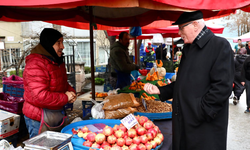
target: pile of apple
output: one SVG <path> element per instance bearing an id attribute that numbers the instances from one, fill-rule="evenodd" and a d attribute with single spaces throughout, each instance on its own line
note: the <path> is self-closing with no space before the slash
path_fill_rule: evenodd
<path id="1" fill-rule="evenodd" d="M 101 148 L 105 150 L 150 150 L 161 144 L 164 139 L 163 135 L 158 127 L 159 126 L 154 125 L 154 123 L 144 116 L 135 116 L 135 117 L 139 123 L 132 128 L 128 130 L 127 129 L 123 124 L 117 125 L 116 124 L 113 128 L 107 125 L 104 129 L 103 127 L 103 132 L 97 134 L 92 132 L 85 126 L 81 129 L 76 130 L 73 128 L 72 132 L 80 137 L 81 137 L 86 140 L 83 144 L 85 146 L 95 148 Z"/>

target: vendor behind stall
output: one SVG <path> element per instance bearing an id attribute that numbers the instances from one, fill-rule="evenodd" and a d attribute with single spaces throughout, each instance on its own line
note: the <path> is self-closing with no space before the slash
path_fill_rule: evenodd
<path id="1" fill-rule="evenodd" d="M 126 32 L 121 32 L 119 35 L 119 41 L 115 42 L 111 47 L 110 54 L 111 72 L 116 73 L 117 77 L 117 81 L 116 88 L 120 88 L 121 89 L 126 86 L 129 85 L 130 85 L 130 75 L 131 71 L 135 70 L 139 70 L 139 66 L 138 66 L 134 64 L 130 61 L 128 49 L 129 43 L 130 37 L 129 39 L 129 34 Z"/>
<path id="2" fill-rule="evenodd" d="M 26 64 L 23 76 L 24 82 L 24 99 L 23 112 L 25 120 L 26 125 L 29 133 L 30 138 L 37 135 L 42 132 L 48 129 L 46 125 L 45 127 L 44 121 L 50 126 L 56 127 L 60 131 L 61 126 L 64 122 L 63 121 L 65 118 L 65 113 L 63 109 L 67 103 L 73 103 L 76 99 L 75 90 L 68 84 L 67 79 L 65 64 L 63 60 L 63 52 L 64 47 L 63 42 L 63 35 L 58 31 L 54 29 L 50 28 L 45 28 L 40 35 L 40 42 L 33 50 L 32 48 L 31 54 L 26 57 Z"/>

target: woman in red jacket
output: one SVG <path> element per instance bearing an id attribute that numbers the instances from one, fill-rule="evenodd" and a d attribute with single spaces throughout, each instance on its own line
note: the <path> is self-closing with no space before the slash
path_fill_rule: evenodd
<path id="1" fill-rule="evenodd" d="M 65 64 L 63 61 L 63 52 L 64 47 L 63 42 L 63 35 L 58 31 L 54 29 L 50 28 L 45 28 L 40 35 L 40 42 L 31 52 L 31 54 L 26 57 L 26 64 L 23 76 L 24 80 L 24 97 L 25 101 L 23 107 L 23 112 L 25 119 L 26 125 L 30 135 L 30 138 L 34 136 L 38 135 L 41 122 L 42 113 L 44 109 L 53 110 L 57 110 L 61 109 L 68 103 L 73 103 L 76 99 L 75 90 L 68 84 L 67 79 Z"/>

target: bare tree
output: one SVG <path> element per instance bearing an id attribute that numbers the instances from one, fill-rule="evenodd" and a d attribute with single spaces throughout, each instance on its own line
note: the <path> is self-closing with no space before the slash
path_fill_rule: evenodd
<path id="1" fill-rule="evenodd" d="M 245 12 L 240 10 L 237 10 L 236 14 L 232 14 L 226 17 L 224 17 L 224 20 L 231 20 L 231 21 L 227 23 L 227 27 L 229 27 L 231 31 L 236 30 L 237 30 L 238 34 L 238 36 L 239 36 L 246 33 L 250 31 L 250 23 L 249 16 L 250 18 L 250 13 Z"/>

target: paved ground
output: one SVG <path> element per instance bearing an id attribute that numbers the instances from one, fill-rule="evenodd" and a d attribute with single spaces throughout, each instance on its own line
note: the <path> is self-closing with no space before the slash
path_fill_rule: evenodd
<path id="1" fill-rule="evenodd" d="M 245 91 L 241 96 L 239 104 L 235 105 L 233 104 L 233 100 L 231 99 L 228 101 L 230 102 L 229 109 L 229 118 L 228 137 L 228 144 L 227 149 L 230 150 L 250 150 L 249 138 L 250 134 L 249 129 L 250 131 L 250 125 L 249 120 L 250 122 L 250 113 L 244 113 L 244 112 L 246 109 L 246 98 Z"/>

